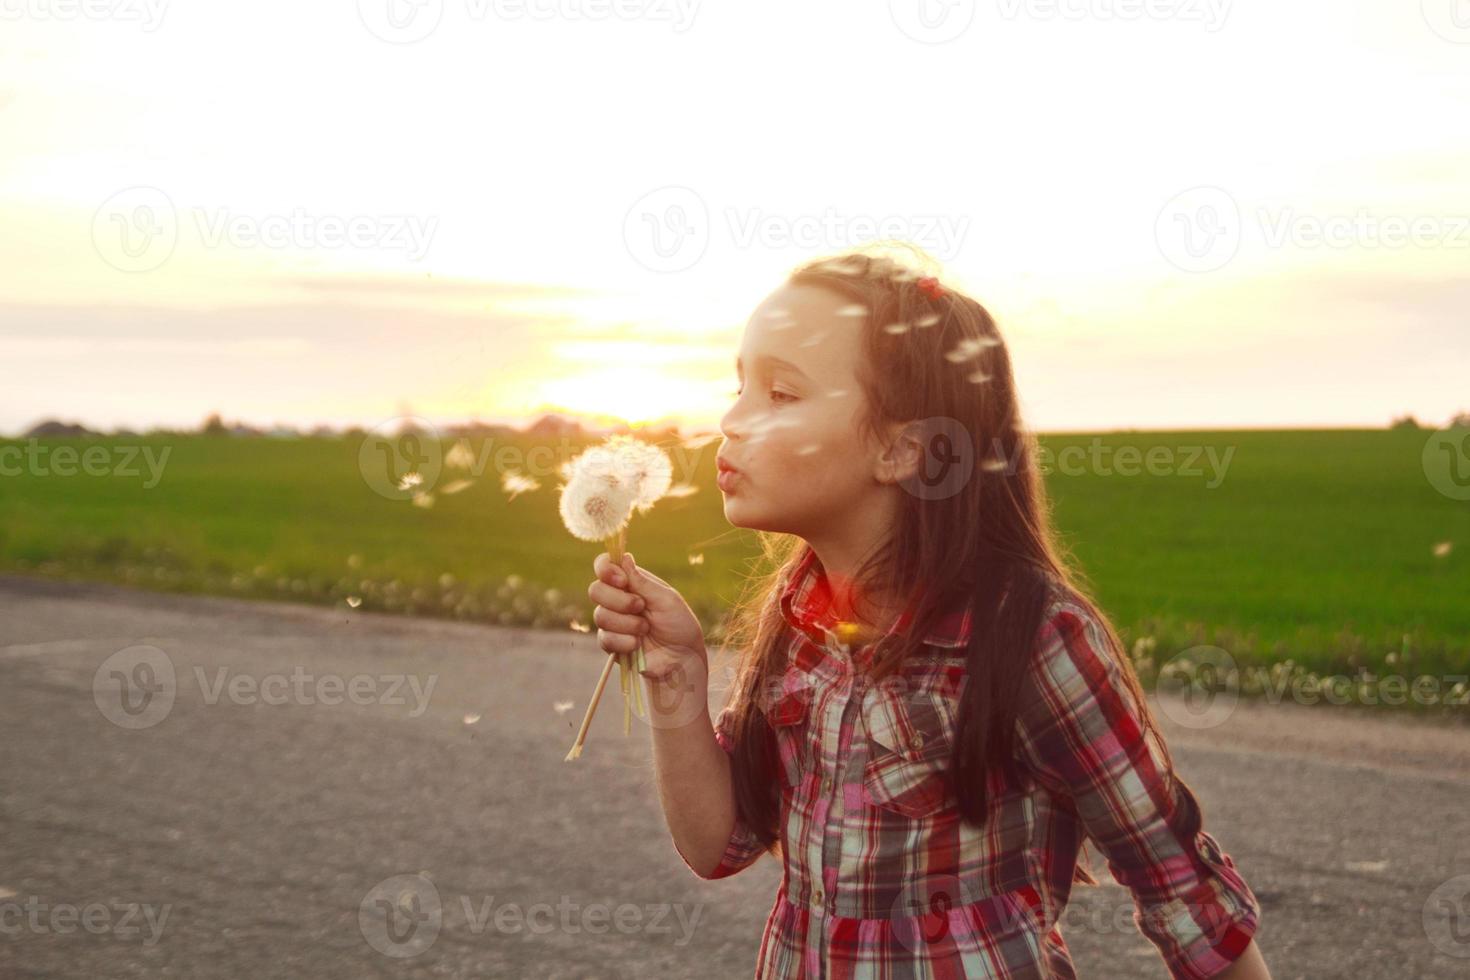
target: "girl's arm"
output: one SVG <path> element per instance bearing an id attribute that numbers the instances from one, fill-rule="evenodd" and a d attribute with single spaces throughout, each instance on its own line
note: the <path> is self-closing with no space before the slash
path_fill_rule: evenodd
<path id="1" fill-rule="evenodd" d="M 737 816 L 728 754 L 732 746 L 725 725 L 732 716 L 728 708 L 720 713 L 720 729 L 716 729 L 709 717 L 707 668 L 686 664 L 690 669 L 672 674 L 667 681 L 649 680 L 648 701 L 658 793 L 674 845 L 684 863 L 700 878 L 712 879 L 730 876 L 752 864 L 767 850 Z M 688 698 L 698 698 L 702 708 L 693 721 L 689 721 Z"/>
<path id="2" fill-rule="evenodd" d="M 1029 666 L 1018 710 L 1016 734 L 1018 755 L 1037 780 L 1057 798 L 1071 802 L 1088 837 L 1105 853 L 1111 875 L 1132 892 L 1137 927 L 1157 948 L 1174 980 L 1205 980 L 1212 977 L 1270 978 L 1253 938 L 1262 912 L 1258 900 L 1214 837 L 1203 830 L 1201 809 L 1191 789 L 1176 773 L 1171 794 L 1166 787 L 1161 763 L 1144 737 L 1142 715 L 1099 621 L 1078 603 L 1062 602 L 1050 608 Z"/>

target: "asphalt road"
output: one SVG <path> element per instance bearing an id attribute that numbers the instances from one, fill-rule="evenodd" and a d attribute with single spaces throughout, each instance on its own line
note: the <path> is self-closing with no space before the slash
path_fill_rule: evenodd
<path id="1" fill-rule="evenodd" d="M 637 720 L 626 738 L 616 684 L 610 685 L 581 760 L 563 763 L 602 662 L 592 636 L 429 621 L 274 603 L 161 595 L 116 588 L 0 577 L 0 975 L 6 978 L 509 977 L 749 977 L 781 869 L 769 858 L 731 879 L 706 883 L 689 874 L 672 849 L 653 787 L 648 734 Z M 1342 709 L 1241 704 L 1224 724 L 1201 730 L 1163 718 L 1180 771 L 1204 804 L 1205 820 L 1264 903 L 1258 941 L 1277 979 L 1333 977 L 1391 980 L 1470 976 L 1470 731 Z M 1132 928 L 1128 895 L 1095 866 L 1104 887 L 1078 890 L 1063 925 L 1083 978 L 1167 977 L 1151 946 Z"/>

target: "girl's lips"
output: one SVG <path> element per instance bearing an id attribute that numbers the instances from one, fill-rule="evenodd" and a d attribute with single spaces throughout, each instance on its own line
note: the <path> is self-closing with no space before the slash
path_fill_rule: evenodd
<path id="1" fill-rule="evenodd" d="M 743 474 L 739 471 L 723 469 L 719 471 L 717 478 L 717 483 L 722 492 L 728 493 L 732 492 L 739 480 L 743 478 Z"/>

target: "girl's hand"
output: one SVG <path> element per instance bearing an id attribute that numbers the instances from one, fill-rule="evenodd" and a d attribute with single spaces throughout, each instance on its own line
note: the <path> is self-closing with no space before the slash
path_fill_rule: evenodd
<path id="1" fill-rule="evenodd" d="M 624 553 L 622 565 L 614 563 L 606 551 L 594 558 L 594 569 L 597 579 L 589 586 L 588 595 L 597 604 L 593 616 L 601 648 L 609 654 L 631 653 L 637 649 L 639 638 L 643 640 L 645 668 L 639 673 L 653 681 L 667 682 L 680 670 L 686 673 L 696 667 L 707 676 L 707 654 L 701 626 L 681 594 L 658 576 L 636 565 L 631 554 Z"/>

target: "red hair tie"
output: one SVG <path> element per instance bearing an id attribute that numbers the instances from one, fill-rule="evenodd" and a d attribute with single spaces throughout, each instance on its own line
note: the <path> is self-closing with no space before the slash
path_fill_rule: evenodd
<path id="1" fill-rule="evenodd" d="M 931 300 L 937 300 L 945 294 L 945 290 L 935 277 L 924 277 L 917 280 L 917 285 L 918 289 L 925 293 Z"/>

